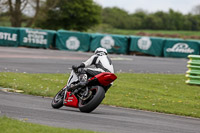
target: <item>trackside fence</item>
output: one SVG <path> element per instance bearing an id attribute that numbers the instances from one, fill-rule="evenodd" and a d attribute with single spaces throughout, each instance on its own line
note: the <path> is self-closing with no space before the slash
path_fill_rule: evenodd
<path id="1" fill-rule="evenodd" d="M 60 30 L 57 31 L 41 29 L 23 28 L 0 27 L 0 46 L 7 46 L 18 47 L 23 46 L 27 47 L 42 48 L 48 49 L 49 48 L 70 51 L 74 51 L 93 52 L 96 48 L 101 47 L 107 49 L 108 53 L 121 54 L 130 54 L 147 55 L 161 57 L 188 58 L 188 55 L 200 55 L 200 40 L 188 40 L 180 39 L 166 38 L 143 36 L 134 36 L 118 35 L 110 34 L 88 33 L 74 31 Z"/>
<path id="2" fill-rule="evenodd" d="M 19 45 L 19 36 L 20 38 L 19 32 L 19 28 L 2 27 L 0 27 L 0 28 L 0 46 L 7 46 L 18 47 Z"/>
<path id="3" fill-rule="evenodd" d="M 189 59 L 188 64 L 187 66 L 189 70 L 186 72 L 186 76 L 187 78 L 186 83 L 189 84 L 200 85 L 200 55 L 189 55 L 188 57 Z"/>

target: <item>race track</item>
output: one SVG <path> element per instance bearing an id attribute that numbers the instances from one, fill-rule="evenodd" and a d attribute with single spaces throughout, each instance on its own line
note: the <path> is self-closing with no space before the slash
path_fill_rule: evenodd
<path id="1" fill-rule="evenodd" d="M 75 52 L 64 51 L 54 50 L 36 49 L 26 48 L 16 48 L 0 47 L 0 72 L 16 72 L 39 73 L 68 73 L 72 70 L 67 69 L 74 65 L 78 65 L 82 62 L 88 59 L 93 53 Z M 117 55 L 111 54 L 108 56 L 112 59 L 113 65 L 114 63 L 115 72 L 142 73 L 185 73 L 187 69 L 187 59 L 168 58 L 150 57 L 141 56 L 137 56 Z"/>
<path id="2" fill-rule="evenodd" d="M 81 113 L 78 109 L 63 107 L 60 109 L 52 109 L 50 105 L 51 101 L 51 98 L 45 98 L 20 94 L 9 93 L 5 93 L 0 91 L 0 115 L 5 115 L 10 117 L 28 121 L 29 122 L 59 127 L 85 129 L 95 131 L 115 133 L 199 133 L 200 129 L 200 119 L 182 117 L 180 116 L 169 115 L 157 113 L 136 110 L 130 109 L 119 108 L 101 105 L 94 112 L 90 113 Z"/>
<path id="3" fill-rule="evenodd" d="M 64 107 L 57 110 L 51 108 L 51 98 L 44 98 L 36 96 L 2 92 L 0 90 L 0 115 L 5 115 L 9 117 L 26 120 L 30 122 L 53 126 L 69 128 L 78 128 L 96 131 L 116 133 L 188 133 L 200 133 L 200 120 L 198 119 L 172 115 L 144 111 L 120 108 L 102 105 L 97 108 L 94 112 L 88 114 L 86 113 L 82 113 L 77 109 Z M 72 52 L 53 50 L 23 48 L 16 48 L 0 47 L 0 72 L 14 72 L 37 73 L 66 73 L 70 72 L 69 68 L 74 64 L 78 64 L 88 58 L 93 53 Z M 132 56 L 122 55 L 110 55 L 114 65 L 116 72 L 153 73 L 179 73 L 184 74 L 187 69 L 187 59 L 179 59 L 151 57 Z"/>

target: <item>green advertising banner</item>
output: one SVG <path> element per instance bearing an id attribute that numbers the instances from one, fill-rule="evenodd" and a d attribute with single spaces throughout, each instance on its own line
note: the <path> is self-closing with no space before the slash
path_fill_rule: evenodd
<path id="1" fill-rule="evenodd" d="M 163 56 L 163 48 L 165 39 L 152 37 L 148 37 L 144 36 L 144 37 L 135 36 L 131 36 L 130 39 L 130 46 L 129 50 L 132 52 L 138 52 L 147 54 L 157 56 Z"/>
<path id="2" fill-rule="evenodd" d="M 63 30 L 59 30 L 56 34 L 56 48 L 60 49 L 61 50 L 78 51 L 82 51 L 86 52 L 89 51 L 90 39 L 90 35 L 86 33 L 76 32 L 69 31 Z"/>
<path id="3" fill-rule="evenodd" d="M 0 28 L 0 46 L 12 46 L 17 47 L 19 44 L 19 29 L 17 28 L 1 27 Z"/>
<path id="4" fill-rule="evenodd" d="M 118 35 L 114 35 L 98 34 L 92 34 L 91 36 L 92 38 L 90 46 L 90 51 L 94 51 L 97 49 L 95 48 L 101 47 L 106 48 L 109 53 L 126 54 L 127 54 L 128 50 L 128 37 L 126 36 Z"/>
<path id="5" fill-rule="evenodd" d="M 197 41 L 176 39 L 168 39 L 165 41 L 164 48 L 164 56 L 167 57 L 172 57 L 183 58 L 187 58 L 189 54 L 199 55 L 200 51 L 200 43 Z"/>
<path id="6" fill-rule="evenodd" d="M 20 46 L 34 47 L 41 48 L 50 48 L 50 46 L 54 46 L 55 33 L 57 32 L 50 30 L 42 30 L 36 29 L 24 28 L 20 28 Z"/>

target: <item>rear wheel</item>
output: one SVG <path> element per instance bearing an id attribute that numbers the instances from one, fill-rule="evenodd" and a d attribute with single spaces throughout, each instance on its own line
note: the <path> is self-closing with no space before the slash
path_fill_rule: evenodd
<path id="1" fill-rule="evenodd" d="M 79 110 L 82 112 L 90 113 L 92 111 L 97 108 L 104 98 L 105 97 L 105 93 L 104 89 L 100 86 L 95 86 L 90 89 L 90 90 L 92 93 L 92 95 L 88 98 L 85 100 L 81 100 L 80 98 L 79 103 Z"/>
<path id="2" fill-rule="evenodd" d="M 53 108 L 56 108 L 57 109 L 63 106 L 63 101 L 65 92 L 66 91 L 62 89 L 62 90 L 59 91 L 53 99 L 51 104 Z"/>

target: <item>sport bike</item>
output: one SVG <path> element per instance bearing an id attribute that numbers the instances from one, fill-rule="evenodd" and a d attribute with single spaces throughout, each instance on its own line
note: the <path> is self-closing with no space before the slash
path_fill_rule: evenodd
<path id="1" fill-rule="evenodd" d="M 113 81 L 117 78 L 115 74 L 107 72 L 104 72 L 94 76 L 95 77 L 90 77 L 86 74 L 80 74 L 81 69 L 78 69 L 78 71 L 72 69 L 70 76 L 66 85 L 57 93 L 53 99 L 51 104 L 53 108 L 57 109 L 62 107 L 64 105 L 70 107 L 80 108 L 78 109 L 81 110 L 79 111 L 88 113 L 91 112 L 98 107 L 104 98 L 107 91 L 112 85 Z"/>

